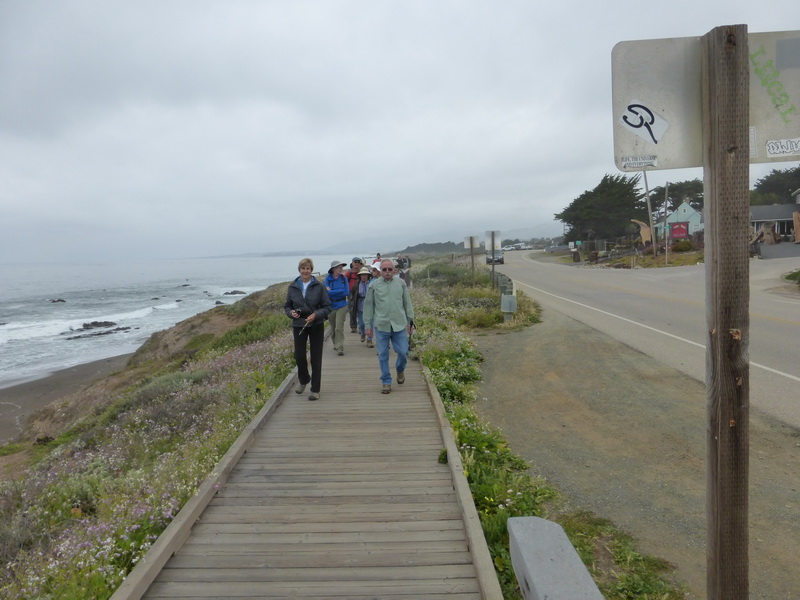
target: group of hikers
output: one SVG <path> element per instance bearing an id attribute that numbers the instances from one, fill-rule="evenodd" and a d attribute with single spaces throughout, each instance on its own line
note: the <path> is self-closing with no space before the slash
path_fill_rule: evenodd
<path id="1" fill-rule="evenodd" d="M 354 256 L 346 272 L 347 264 L 336 260 L 332 262 L 325 278 L 321 281 L 314 277 L 314 264 L 310 258 L 303 258 L 298 265 L 299 276 L 289 285 L 284 306 L 285 314 L 293 321 L 294 357 L 298 371 L 298 382 L 294 392 L 301 395 L 310 382 L 309 400 L 320 399 L 322 356 L 325 320 L 329 320 L 334 351 L 340 356 L 344 355 L 345 321 L 349 321 L 351 332 L 360 334 L 360 341 L 371 348 L 376 346 L 381 375 L 381 394 L 391 393 L 392 376 L 389 366 L 389 344 L 397 355 L 395 366 L 397 384 L 403 384 L 405 380 L 404 372 L 408 358 L 409 337 L 414 328 L 414 314 L 409 290 L 406 281 L 410 260 L 405 257 L 402 266 L 392 259 L 382 259 L 379 254 L 368 266 L 363 258 Z M 310 354 L 310 371 L 307 355 Z"/>

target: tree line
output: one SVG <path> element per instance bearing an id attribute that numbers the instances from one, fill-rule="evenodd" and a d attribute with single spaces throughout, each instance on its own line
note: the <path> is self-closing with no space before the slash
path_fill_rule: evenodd
<path id="1" fill-rule="evenodd" d="M 555 214 L 555 218 L 569 226 L 564 241 L 603 239 L 614 239 L 635 233 L 639 229 L 630 219 L 648 222 L 647 196 L 640 187 L 641 175 L 610 175 L 606 174 L 594 189 L 585 191 L 560 213 Z M 791 194 L 800 188 L 800 166 L 783 170 L 776 169 L 757 181 L 750 193 L 750 205 L 781 204 L 795 202 Z M 698 211 L 703 209 L 703 182 L 697 178 L 689 181 L 671 182 L 665 186 L 658 186 L 649 191 L 650 205 L 656 219 L 664 214 L 665 204 L 667 213 L 674 211 L 685 201 Z"/>

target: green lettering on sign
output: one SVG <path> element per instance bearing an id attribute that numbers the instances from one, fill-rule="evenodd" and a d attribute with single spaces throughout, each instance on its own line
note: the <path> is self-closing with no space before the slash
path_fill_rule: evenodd
<path id="1" fill-rule="evenodd" d="M 785 123 L 790 123 L 797 110 L 780 79 L 780 72 L 774 64 L 774 61 L 766 55 L 766 50 L 762 44 L 758 50 L 750 55 L 750 61 L 754 68 L 754 72 L 763 87 L 770 97 L 773 105 L 776 109 Z"/>

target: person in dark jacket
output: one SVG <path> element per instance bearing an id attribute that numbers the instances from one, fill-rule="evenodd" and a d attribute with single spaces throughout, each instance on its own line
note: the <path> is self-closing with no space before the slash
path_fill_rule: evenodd
<path id="1" fill-rule="evenodd" d="M 331 310 L 331 303 L 324 285 L 311 275 L 315 266 L 310 258 L 303 258 L 298 265 L 299 275 L 288 287 L 284 308 L 286 315 L 292 319 L 294 343 L 294 356 L 298 371 L 298 384 L 295 390 L 297 394 L 302 394 L 309 382 L 311 384 L 311 391 L 308 400 L 319 400 L 321 387 L 322 358 L 324 338 L 324 323 Z M 309 371 L 307 357 L 307 345 L 310 349 L 311 365 L 311 375 Z"/>
<path id="2" fill-rule="evenodd" d="M 334 260 L 324 280 L 324 284 L 331 302 L 331 311 L 329 317 L 333 347 L 339 356 L 344 355 L 344 321 L 349 318 L 347 305 L 350 289 L 348 282 L 342 271 L 346 263 Z"/>

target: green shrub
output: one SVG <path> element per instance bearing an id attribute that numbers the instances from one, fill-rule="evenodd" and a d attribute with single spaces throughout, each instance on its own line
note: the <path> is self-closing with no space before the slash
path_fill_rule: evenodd
<path id="1" fill-rule="evenodd" d="M 481 286 L 491 285 L 490 275 L 482 266 L 484 260 L 482 256 L 476 258 L 476 268 L 473 274 L 472 267 L 449 262 L 435 262 L 423 267 L 417 267 L 418 274 L 414 280 L 414 285 L 421 285 L 442 288 L 458 285 L 464 285 L 468 282 L 474 281 L 474 285 Z"/>
<path id="2" fill-rule="evenodd" d="M 486 329 L 494 327 L 503 322 L 504 318 L 503 314 L 499 308 L 490 310 L 474 308 L 463 312 L 458 316 L 457 320 L 458 324 L 473 329 Z"/>
<path id="3" fill-rule="evenodd" d="M 26 446 L 22 444 L 10 443 L 0 447 L 0 456 L 7 456 L 15 454 L 20 452 L 24 450 Z"/>
<path id="4" fill-rule="evenodd" d="M 200 351 L 202 351 L 210 347 L 212 342 L 216 337 L 213 333 L 203 333 L 194 337 L 188 342 L 184 348 L 184 352 L 186 355 L 191 356 Z"/>
<path id="5" fill-rule="evenodd" d="M 253 343 L 261 341 L 268 338 L 281 329 L 288 329 L 291 325 L 291 321 L 283 315 L 271 314 L 253 319 L 238 327 L 226 333 L 216 340 L 210 347 L 213 350 L 225 351 L 237 347 L 241 347 Z"/>
<path id="6" fill-rule="evenodd" d="M 688 240 L 680 240 L 673 243 L 671 247 L 671 252 L 689 252 L 694 250 L 692 243 Z"/>

